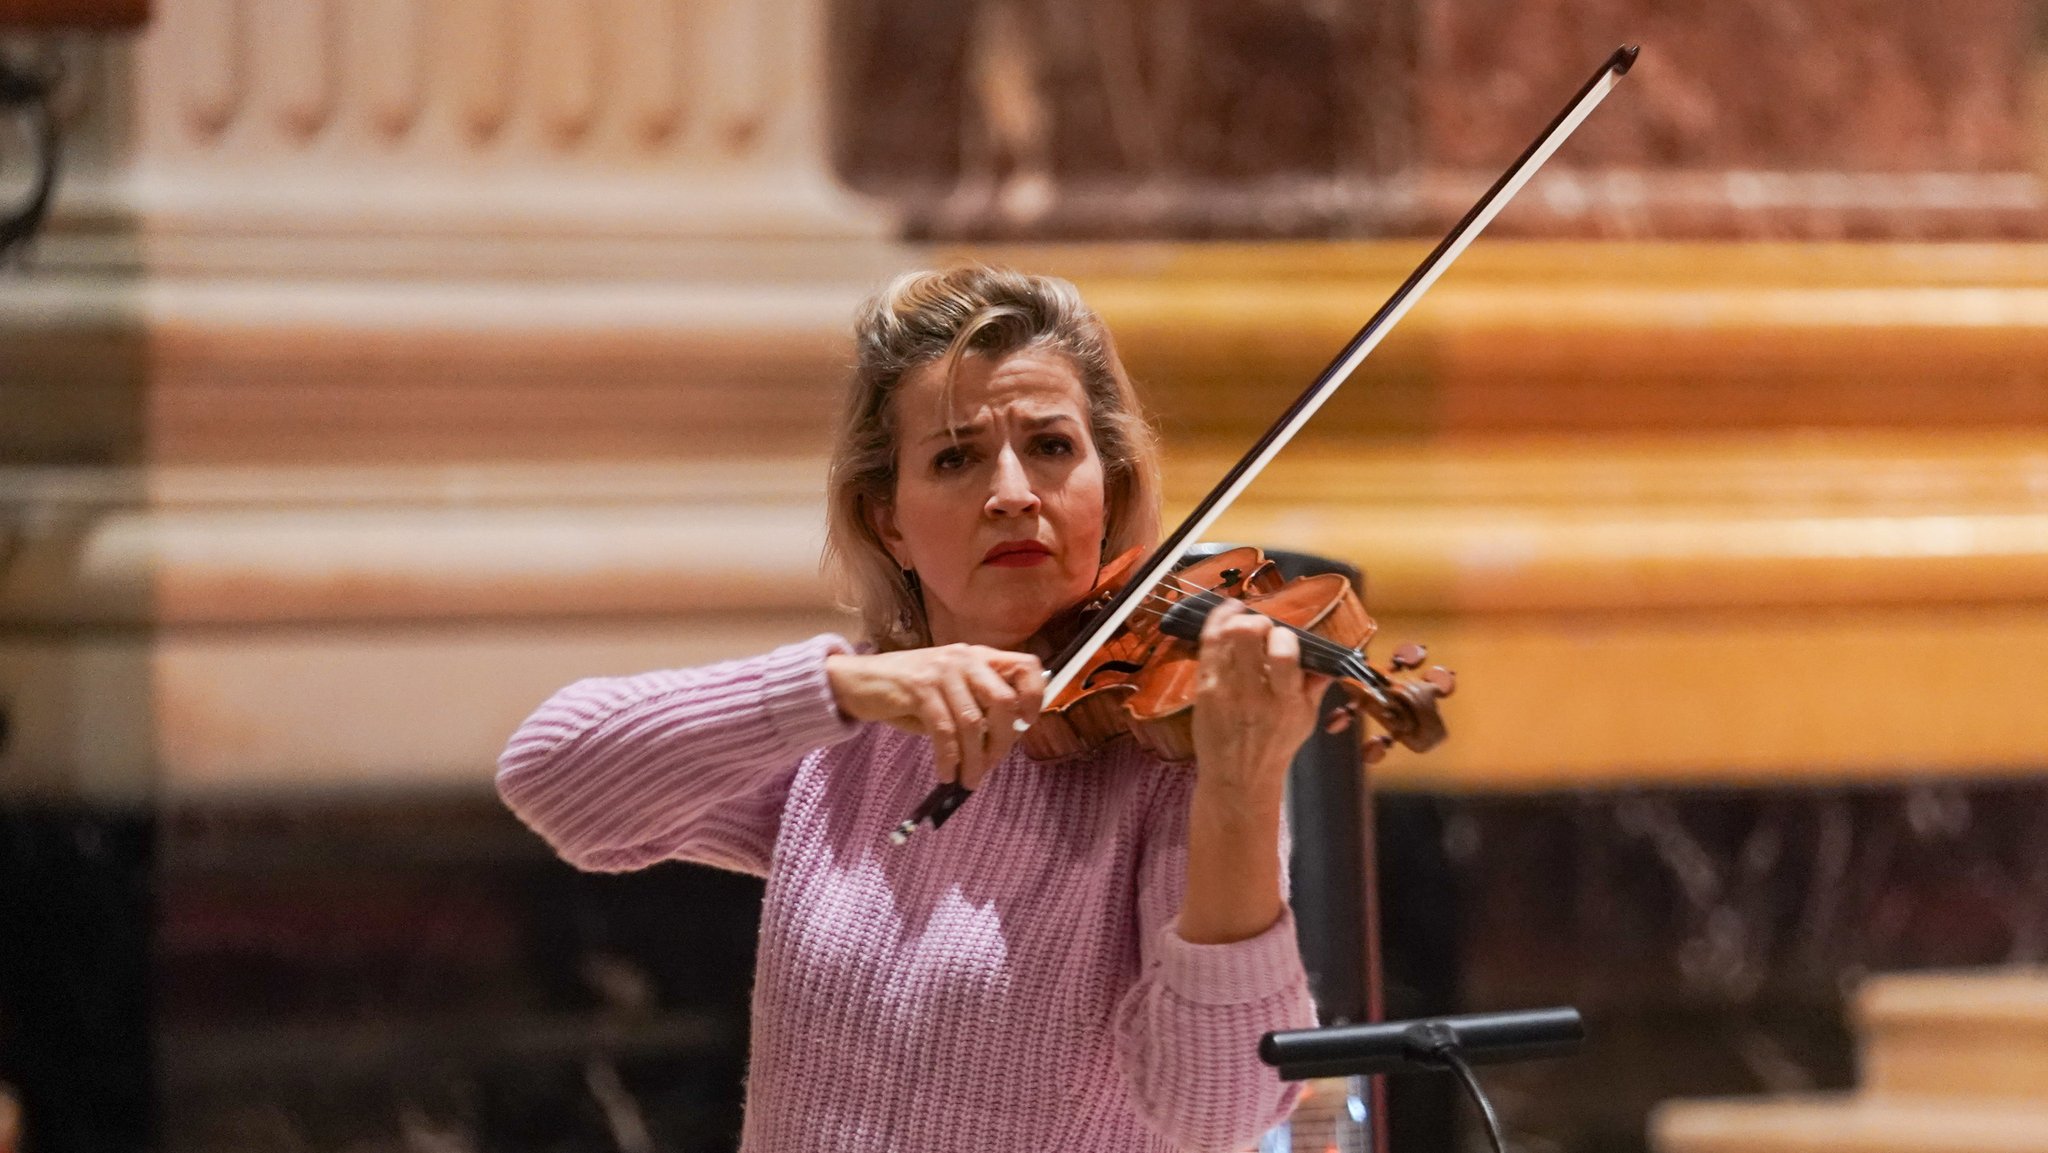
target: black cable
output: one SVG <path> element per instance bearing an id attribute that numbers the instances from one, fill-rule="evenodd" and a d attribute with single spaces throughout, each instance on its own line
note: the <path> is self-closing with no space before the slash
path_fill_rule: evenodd
<path id="1" fill-rule="evenodd" d="M 1451 1069 L 1479 1109 L 1496 1153 L 1508 1153 L 1506 1148 L 1496 1113 L 1467 1062 L 1453 1050 L 1447 1050 L 1436 1056 Z"/>
<path id="2" fill-rule="evenodd" d="M 1495 1110 L 1469 1065 L 1460 1053 L 1461 1043 L 1458 1032 L 1443 1020 L 1427 1020 L 1410 1027 L 1404 1034 L 1404 1044 L 1412 1059 L 1422 1064 L 1439 1068 L 1447 1068 L 1454 1073 L 1480 1112 L 1496 1153 L 1508 1153 Z"/>

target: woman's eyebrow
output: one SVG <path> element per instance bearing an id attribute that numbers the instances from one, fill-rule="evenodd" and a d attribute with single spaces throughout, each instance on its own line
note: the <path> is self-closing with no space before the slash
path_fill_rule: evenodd
<path id="1" fill-rule="evenodd" d="M 972 437 L 986 430 L 986 422 L 975 422 L 939 429 L 923 438 L 924 442 L 946 439 L 955 441 Z M 1022 422 L 1025 431 L 1036 431 L 1060 422 L 1080 423 L 1071 413 L 1056 412 L 1027 418 Z"/>
<path id="2" fill-rule="evenodd" d="M 1055 412 L 1027 419 L 1024 423 L 1027 430 L 1035 431 L 1063 421 L 1078 424 L 1079 422 L 1072 414 L 1065 412 Z"/>

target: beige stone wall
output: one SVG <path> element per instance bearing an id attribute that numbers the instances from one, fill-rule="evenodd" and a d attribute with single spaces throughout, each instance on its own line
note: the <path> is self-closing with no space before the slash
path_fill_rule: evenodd
<path id="1" fill-rule="evenodd" d="M 893 270 L 967 251 L 1073 276 L 1110 319 L 1169 436 L 1172 501 L 1187 508 L 1422 256 L 1422 244 L 1104 244 L 933 250 L 896 241 L 898 221 L 835 182 L 827 151 L 817 2 L 544 4 L 173 0 L 139 39 L 95 47 L 79 73 L 74 168 L 36 265 L 0 284 L 0 697 L 12 721 L 0 789 L 100 795 L 291 789 L 482 787 L 502 737 L 548 690 L 571 679 L 752 652 L 838 622 L 816 568 L 822 459 L 854 303 Z M 2021 772 L 2039 769 L 2048 718 L 2030 703 L 2048 674 L 2048 255 L 2037 245 L 1604 245 L 1485 240 L 1460 262 L 1217 532 L 1361 563 L 1387 640 L 1420 639 L 1463 675 L 1444 749 L 1384 766 L 1387 784 L 1447 788 Z"/>

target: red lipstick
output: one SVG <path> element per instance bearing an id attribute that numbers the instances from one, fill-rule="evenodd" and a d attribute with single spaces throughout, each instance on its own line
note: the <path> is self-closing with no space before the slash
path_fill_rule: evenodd
<path id="1" fill-rule="evenodd" d="M 1013 540 L 999 543 L 990 549 L 983 558 L 983 564 L 1004 567 L 1030 567 L 1051 558 L 1051 550 L 1043 544 L 1034 540 Z"/>

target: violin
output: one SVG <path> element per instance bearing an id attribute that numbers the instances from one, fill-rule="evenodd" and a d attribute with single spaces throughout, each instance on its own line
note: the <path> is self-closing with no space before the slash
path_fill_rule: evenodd
<path id="1" fill-rule="evenodd" d="M 1286 580 L 1275 563 L 1255 547 L 1238 545 L 1179 568 L 1093 657 L 1068 689 L 1044 707 L 1037 722 L 1020 738 L 1019 745 L 1032 759 L 1047 760 L 1093 748 L 1127 733 L 1158 758 L 1174 763 L 1193 759 L 1192 719 L 1199 663 L 1199 638 L 1208 613 L 1226 598 L 1236 599 L 1300 637 L 1302 668 L 1330 676 L 1348 699 L 1345 711 L 1376 723 L 1382 731 L 1362 738 L 1366 763 L 1377 763 L 1396 742 L 1419 753 L 1440 744 L 1447 734 L 1436 702 L 1455 691 L 1455 675 L 1438 666 L 1412 679 L 1389 676 L 1366 660 L 1365 647 L 1378 629 L 1349 580 L 1334 571 Z M 1101 611 L 1141 558 L 1135 549 L 1107 565 L 1093 593 L 1071 612 L 1082 619 Z M 1390 665 L 1400 673 L 1419 667 L 1427 652 L 1419 644 L 1397 648 Z"/>
<path id="2" fill-rule="evenodd" d="M 1029 756 L 1080 750 L 1126 731 L 1160 755 L 1182 760 L 1192 756 L 1190 724 L 1196 645 L 1207 611 L 1233 596 L 1301 635 L 1304 668 L 1333 675 L 1361 710 L 1381 724 L 1389 741 L 1424 750 L 1445 738 L 1435 702 L 1455 688 L 1449 670 L 1432 670 L 1418 679 L 1398 681 L 1365 662 L 1364 647 L 1375 626 L 1340 575 L 1337 589 L 1321 576 L 1283 582 L 1258 550 L 1233 550 L 1183 568 L 1183 561 L 1204 533 L 1349 377 L 1402 317 L 1590 114 L 1634 64 L 1639 49 L 1624 44 L 1601 65 L 1539 135 L 1453 227 L 1319 375 L 1169 536 L 1142 560 L 1118 557 L 1075 613 L 1082 621 L 1065 647 L 1048 664 L 1042 717 L 1020 741 Z M 936 830 L 972 793 L 951 781 L 938 786 L 889 836 L 900 846 L 927 820 Z M 1422 658 L 1407 647 L 1397 654 L 1397 667 L 1413 668 Z"/>

